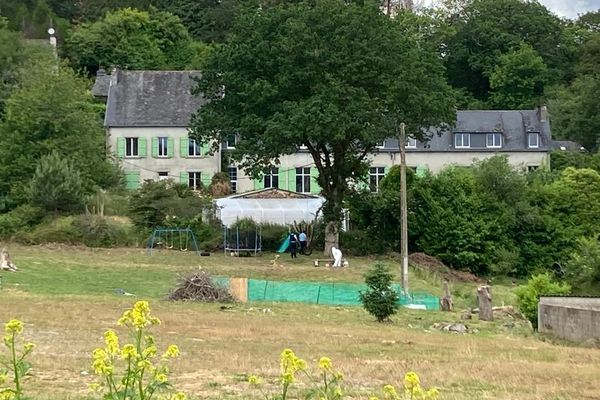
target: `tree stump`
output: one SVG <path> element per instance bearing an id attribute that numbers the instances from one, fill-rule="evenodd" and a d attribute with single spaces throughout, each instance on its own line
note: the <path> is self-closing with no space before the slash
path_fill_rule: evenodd
<path id="1" fill-rule="evenodd" d="M 443 285 L 444 295 L 440 300 L 440 306 L 442 311 L 452 311 L 453 309 L 453 302 L 452 297 L 450 293 L 448 281 L 446 280 L 445 280 Z"/>
<path id="2" fill-rule="evenodd" d="M 13 272 L 15 272 L 19 269 L 12 262 L 10 256 L 8 252 L 4 247 L 0 252 L 0 270 L 7 270 Z"/>
<path id="3" fill-rule="evenodd" d="M 492 299 L 491 292 L 491 287 L 486 285 L 478 287 L 477 291 L 478 299 L 478 307 L 479 319 L 485 321 L 493 321 Z"/>

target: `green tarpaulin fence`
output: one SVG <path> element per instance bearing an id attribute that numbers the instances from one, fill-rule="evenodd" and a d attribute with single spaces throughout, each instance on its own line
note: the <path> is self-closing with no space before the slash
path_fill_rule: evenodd
<path id="1" fill-rule="evenodd" d="M 248 279 L 248 301 L 275 301 L 298 302 L 314 304 L 341 305 L 360 305 L 359 292 L 366 290 L 366 285 L 362 284 L 286 281 L 275 281 Z M 428 310 L 439 310 L 439 298 L 426 293 L 414 292 L 407 296 L 403 294 L 399 285 L 393 285 L 394 289 L 399 293 L 399 304 L 406 306 L 410 305 L 417 308 L 424 308 Z M 229 278 L 216 278 L 216 281 L 227 286 Z"/>

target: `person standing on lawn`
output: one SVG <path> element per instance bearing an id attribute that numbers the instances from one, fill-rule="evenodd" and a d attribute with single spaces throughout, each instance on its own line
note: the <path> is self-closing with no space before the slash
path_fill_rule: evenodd
<path id="1" fill-rule="evenodd" d="M 307 245 L 307 236 L 304 230 L 299 234 L 300 250 L 300 254 L 305 254 L 305 252 Z"/>
<path id="2" fill-rule="evenodd" d="M 290 240 L 289 245 L 290 243 L 290 248 L 291 258 L 297 258 L 297 249 L 298 241 L 299 241 L 298 237 L 294 232 L 290 232 Z"/>

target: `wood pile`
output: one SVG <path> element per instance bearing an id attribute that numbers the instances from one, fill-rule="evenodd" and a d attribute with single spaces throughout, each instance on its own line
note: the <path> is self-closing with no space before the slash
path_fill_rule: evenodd
<path id="1" fill-rule="evenodd" d="M 216 302 L 225 303 L 236 301 L 227 288 L 215 282 L 207 271 L 197 271 L 180 278 L 176 288 L 169 294 L 169 300 L 176 301 Z"/>

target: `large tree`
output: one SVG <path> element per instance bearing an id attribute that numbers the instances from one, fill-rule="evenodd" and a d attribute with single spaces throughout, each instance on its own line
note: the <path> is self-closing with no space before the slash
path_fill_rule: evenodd
<path id="1" fill-rule="evenodd" d="M 6 103 L 4 120 L 0 122 L 0 195 L 9 206 L 15 206 L 27 201 L 27 185 L 35 172 L 37 161 L 44 155 L 55 152 L 63 158 L 68 159 L 81 175 L 84 191 L 90 193 L 97 187 L 107 187 L 118 182 L 117 168 L 107 161 L 105 147 L 105 135 L 101 121 L 101 113 L 89 90 L 89 81 L 76 75 L 72 69 L 64 65 L 58 66 L 52 57 L 51 61 L 40 61 L 32 64 L 20 74 L 18 88 L 11 95 Z"/>
<path id="2" fill-rule="evenodd" d="M 108 68 L 116 66 L 126 69 L 176 69 L 197 68 L 197 58 L 202 52 L 202 46 L 194 42 L 179 18 L 170 13 L 151 8 L 150 11 L 141 11 L 134 9 L 125 9 L 107 13 L 103 19 L 93 23 L 84 23 L 73 32 L 66 42 L 66 54 L 76 67 L 85 69 L 93 73 L 99 68 Z"/>
<path id="3" fill-rule="evenodd" d="M 248 174 L 256 178 L 283 155 L 295 153 L 300 146 L 307 146 L 319 174 L 317 181 L 326 200 L 324 211 L 326 222 L 326 251 L 337 242 L 339 218 L 346 198 L 351 191 L 349 182 L 367 174 L 369 154 L 373 152 L 378 141 L 396 134 L 400 122 L 407 122 L 410 135 L 422 136 L 420 127 L 429 127 L 454 120 L 453 96 L 444 78 L 444 70 L 434 37 L 427 29 L 420 29 L 426 18 L 403 12 L 394 21 L 383 15 L 376 2 L 347 2 L 340 0 L 319 0 L 276 5 L 246 10 L 239 16 L 226 42 L 212 53 L 205 67 L 197 89 L 210 101 L 193 117 L 191 131 L 202 141 L 216 140 L 214 147 L 230 134 L 240 135 L 232 156 Z"/>

